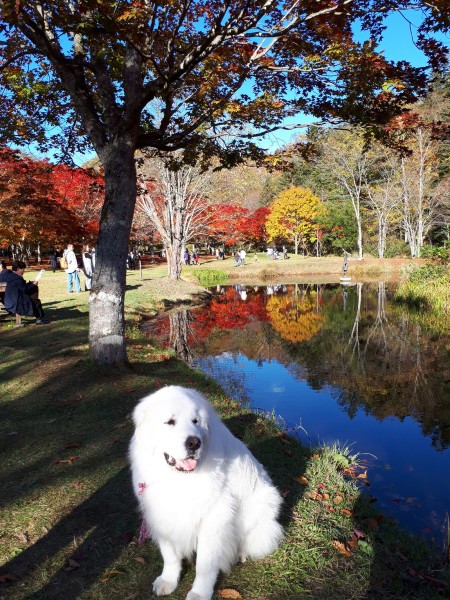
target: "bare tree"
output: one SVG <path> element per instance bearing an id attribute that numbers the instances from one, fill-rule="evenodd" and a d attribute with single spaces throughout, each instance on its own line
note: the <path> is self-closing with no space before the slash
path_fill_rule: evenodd
<path id="1" fill-rule="evenodd" d="M 369 155 L 366 151 L 363 138 L 356 133 L 341 131 L 334 131 L 323 143 L 323 153 L 321 159 L 321 163 L 328 174 L 329 179 L 336 185 L 341 194 L 343 201 L 349 200 L 354 212 L 357 228 L 358 259 L 363 259 L 362 211 L 366 186 Z"/>
<path id="2" fill-rule="evenodd" d="M 420 257 L 422 247 L 426 236 L 442 214 L 442 210 L 446 202 L 444 197 L 439 193 L 439 188 L 433 188 L 435 178 L 432 165 L 436 164 L 435 145 L 431 131 L 425 127 L 418 127 L 410 137 L 411 155 L 400 159 L 400 172 L 402 192 L 401 205 L 403 227 L 405 231 L 405 237 L 410 247 L 411 257 Z"/>
<path id="3" fill-rule="evenodd" d="M 158 178 L 152 181 L 140 180 L 140 193 L 137 203 L 137 208 L 146 214 L 161 237 L 166 252 L 169 278 L 176 280 L 180 278 L 182 267 L 182 256 L 186 247 L 187 243 L 205 231 L 209 216 L 209 203 L 206 198 L 210 180 L 210 174 L 200 174 L 198 169 L 188 166 L 183 166 L 175 171 L 171 169 L 161 161 L 157 161 L 155 165 L 158 173 Z"/>
<path id="4" fill-rule="evenodd" d="M 398 159 L 396 155 L 386 149 L 381 148 L 377 149 L 381 154 L 382 165 L 378 170 L 378 176 L 375 181 L 370 181 L 366 178 L 365 184 L 368 204 L 375 213 L 377 220 L 378 240 L 377 244 L 378 248 L 378 257 L 383 259 L 386 248 L 387 235 L 392 215 L 398 207 L 401 194 L 401 189 L 398 174 L 399 170 Z"/>

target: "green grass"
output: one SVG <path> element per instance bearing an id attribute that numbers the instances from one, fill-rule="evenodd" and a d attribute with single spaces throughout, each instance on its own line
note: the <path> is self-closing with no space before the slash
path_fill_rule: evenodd
<path id="1" fill-rule="evenodd" d="M 430 264 L 422 267 L 412 267 L 408 269 L 394 295 L 394 299 L 397 303 L 407 305 L 411 310 L 411 317 L 428 329 L 432 329 L 439 332 L 448 332 L 450 325 L 450 267 Z"/>
<path id="2" fill-rule="evenodd" d="M 88 297 L 86 293 L 67 295 L 63 273 L 46 273 L 40 285 L 43 302 L 52 323 L 44 328 L 31 324 L 15 330 L 10 322 L 2 322 L 0 334 L 0 378 L 2 382 L 0 401 L 0 440 L 2 483 L 0 490 L 0 597 L 15 600 L 88 599 L 115 600 L 151 598 L 151 582 L 161 571 L 161 559 L 153 543 L 136 544 L 140 521 L 131 487 L 126 453 L 132 432 L 131 411 L 140 397 L 170 383 L 197 387 L 208 396 L 232 431 L 246 442 L 271 475 L 284 498 L 282 521 L 286 534 L 285 541 L 271 557 L 236 566 L 228 576 L 220 578 L 217 589 L 231 588 L 247 600 L 374 598 L 441 598 L 449 593 L 443 556 L 376 513 L 373 506 L 360 492 L 363 470 L 347 448 L 334 447 L 308 448 L 278 428 L 273 419 L 254 414 L 227 397 L 215 383 L 178 361 L 170 351 L 162 350 L 139 332 L 140 310 L 153 313 L 162 306 L 180 299 L 186 302 L 196 287 L 186 283 L 168 284 L 160 267 L 127 276 L 128 353 L 132 367 L 129 371 L 99 369 L 89 360 L 87 342 Z M 184 599 L 195 574 L 188 565 L 172 600 Z"/>
<path id="3" fill-rule="evenodd" d="M 199 267 L 195 267 L 184 270 L 190 275 L 196 278 L 200 285 L 204 287 L 209 287 L 214 285 L 218 285 L 225 284 L 228 279 L 228 274 L 218 269 L 208 269 Z"/>

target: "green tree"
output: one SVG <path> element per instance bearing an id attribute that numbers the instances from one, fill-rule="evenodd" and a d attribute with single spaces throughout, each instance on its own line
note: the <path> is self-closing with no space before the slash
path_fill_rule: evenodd
<path id="1" fill-rule="evenodd" d="M 324 210 L 323 204 L 319 198 L 313 194 L 311 190 L 299 187 L 293 187 L 281 192 L 270 208 L 270 212 L 266 221 L 266 229 L 270 240 L 280 239 L 293 244 L 295 254 L 298 254 L 299 245 L 306 249 L 308 242 L 314 242 L 317 238 L 318 224 L 318 217 L 323 214 Z"/>
<path id="2" fill-rule="evenodd" d="M 90 354 L 98 363 L 121 364 L 127 361 L 124 332 L 125 261 L 136 198 L 135 150 L 145 148 L 167 153 L 181 150 L 183 160 L 192 163 L 217 155 L 222 165 L 230 166 L 247 157 L 260 158 L 264 152 L 255 145 L 255 140 L 284 126 L 284 119 L 302 110 L 321 122 L 339 119 L 352 123 L 363 122 L 374 132 L 426 89 L 426 71 L 412 67 L 406 62 L 391 63 L 376 50 L 382 38 L 384 21 L 392 11 L 411 7 L 408 0 L 387 4 L 379 0 L 296 1 L 292 0 L 173 0 L 169 2 L 122 0 L 2 0 L 0 7 L 0 98 L 2 105 L 0 143 L 36 143 L 42 151 L 57 146 L 63 154 L 93 146 L 102 164 L 105 178 L 105 196 L 97 245 L 96 269 L 90 300 Z M 449 27 L 449 14 L 444 5 L 419 0 L 415 5 L 423 17 L 417 39 L 437 68 L 446 60 L 443 45 L 428 39 L 437 30 Z M 353 35 L 355 21 L 371 41 L 360 44 Z"/>

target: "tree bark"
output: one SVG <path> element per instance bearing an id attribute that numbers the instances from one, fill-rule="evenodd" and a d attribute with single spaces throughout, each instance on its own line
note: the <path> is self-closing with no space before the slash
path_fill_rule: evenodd
<path id="1" fill-rule="evenodd" d="M 98 364 L 122 366 L 128 362 L 125 341 L 124 301 L 126 278 L 126 259 L 130 233 L 136 198 L 136 172 L 134 158 L 134 145 L 130 139 L 121 139 L 110 145 L 100 158 L 105 171 L 105 199 L 100 221 L 100 230 L 96 250 L 96 260 L 93 278 L 93 284 L 89 300 L 90 309 L 89 314 L 90 326 L 89 331 L 90 353 L 92 359 Z"/>
<path id="2" fill-rule="evenodd" d="M 182 265 L 181 260 L 181 246 L 177 243 L 172 246 L 166 248 L 167 265 L 168 271 L 168 278 L 175 281 L 181 278 Z"/>

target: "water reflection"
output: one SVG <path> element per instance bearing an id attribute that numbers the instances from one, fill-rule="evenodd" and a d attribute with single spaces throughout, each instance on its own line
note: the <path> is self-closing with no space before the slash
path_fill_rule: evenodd
<path id="1" fill-rule="evenodd" d="M 448 361 L 449 338 L 423 331 L 413 315 L 390 302 L 393 289 L 381 282 L 377 284 L 357 284 L 352 286 L 324 285 L 221 286 L 214 290 L 213 300 L 205 307 L 166 315 L 148 325 L 148 334 L 173 347 L 183 359 L 214 377 L 235 397 L 249 399 L 252 405 L 281 415 L 288 426 L 293 427 L 301 423 L 313 440 L 352 442 L 354 450 L 375 455 L 376 459 L 370 458 L 372 483 L 371 493 L 376 497 L 382 509 L 393 514 L 411 529 L 436 531 L 442 524 L 450 493 L 449 469 L 450 465 L 450 403 Z"/>

